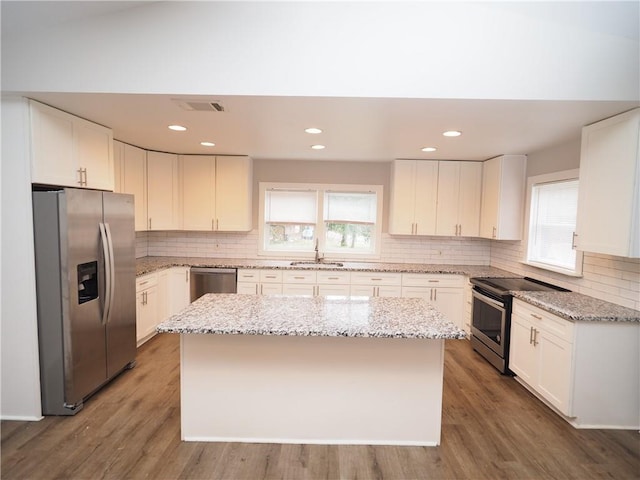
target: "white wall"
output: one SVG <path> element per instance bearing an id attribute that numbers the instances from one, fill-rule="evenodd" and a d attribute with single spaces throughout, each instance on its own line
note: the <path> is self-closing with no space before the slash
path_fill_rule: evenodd
<path id="1" fill-rule="evenodd" d="M 1 102 L 2 162 L 2 192 L 1 295 L 0 337 L 1 341 L 1 378 L 0 415 L 1 419 L 37 419 L 41 417 L 36 305 L 35 300 L 35 266 L 34 262 L 30 165 L 25 159 L 29 158 L 28 107 L 24 99 L 3 97 Z"/>
<path id="2" fill-rule="evenodd" d="M 18 29 L 2 25 L 2 86 L 5 91 L 35 91 L 245 95 L 324 96 L 576 100 L 637 100 L 639 83 L 637 30 L 622 28 L 639 15 L 637 2 L 541 2 L 537 4 L 499 2 L 178 2 L 151 2 L 129 9 L 64 23 L 48 28 Z M 60 8 L 72 9 L 73 1 Z"/>
<path id="3" fill-rule="evenodd" d="M 525 257 L 525 242 L 491 241 L 491 265 L 522 275 L 531 276 L 569 289 L 577 292 L 631 308 L 640 310 L 640 259 L 633 259 L 588 253 L 584 253 L 583 264 L 583 276 L 579 278 L 558 274 L 520 263 Z M 527 155 L 528 157 L 527 175 L 532 176 L 578 168 L 580 161 L 580 138 Z"/>

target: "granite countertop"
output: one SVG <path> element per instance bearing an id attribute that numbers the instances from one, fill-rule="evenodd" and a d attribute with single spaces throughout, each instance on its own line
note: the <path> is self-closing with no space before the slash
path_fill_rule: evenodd
<path id="1" fill-rule="evenodd" d="M 640 311 L 628 308 L 592 297 L 574 292 L 539 292 L 517 291 L 512 293 L 515 297 L 565 319 L 572 321 L 600 321 L 623 322 L 640 322 Z"/>
<path id="2" fill-rule="evenodd" d="M 465 339 L 467 334 L 449 321 L 427 301 L 414 298 L 354 297 L 321 297 L 276 295 L 206 294 L 178 314 L 157 326 L 157 333 L 170 333 L 270 335 L 350 337 L 410 338 L 433 339 Z"/>
<path id="3" fill-rule="evenodd" d="M 292 266 L 290 260 L 269 260 L 214 258 L 190 257 L 143 257 L 136 260 L 136 275 L 140 276 L 158 270 L 175 266 L 259 269 L 297 270 L 305 269 L 314 270 L 320 269 L 324 270 L 343 271 L 376 272 L 403 273 L 459 274 L 474 277 L 513 277 L 513 273 L 493 267 L 474 265 L 422 264 L 388 263 L 360 262 L 344 262 L 342 267 L 323 265 L 314 265 Z"/>

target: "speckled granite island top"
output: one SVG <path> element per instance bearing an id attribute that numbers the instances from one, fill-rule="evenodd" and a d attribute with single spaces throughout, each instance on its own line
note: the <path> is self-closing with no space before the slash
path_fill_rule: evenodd
<path id="1" fill-rule="evenodd" d="M 136 275 L 140 276 L 158 270 L 175 266 L 205 267 L 216 268 L 270 269 L 285 270 L 318 270 L 376 272 L 408 273 L 458 274 L 473 277 L 513 277 L 513 273 L 493 267 L 478 265 L 419 264 L 407 263 L 350 262 L 344 262 L 344 266 L 340 267 L 320 264 L 316 265 L 302 265 L 292 266 L 290 260 L 270 260 L 186 257 L 158 257 L 151 256 L 136 259 Z"/>
<path id="2" fill-rule="evenodd" d="M 158 333 L 253 335 L 403 338 L 440 339 L 465 339 L 465 333 L 443 317 L 431 304 L 421 299 L 410 298 L 356 297 L 322 297 L 275 295 L 206 294 L 182 311 L 156 327 Z"/>
<path id="3" fill-rule="evenodd" d="M 625 322 L 640 322 L 640 311 L 635 310 L 574 292 L 512 292 L 515 297 L 565 319 L 573 321 L 602 321 Z"/>

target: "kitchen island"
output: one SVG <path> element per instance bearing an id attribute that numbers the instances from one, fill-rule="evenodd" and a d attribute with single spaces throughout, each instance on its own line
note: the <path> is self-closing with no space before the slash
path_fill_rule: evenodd
<path id="1" fill-rule="evenodd" d="M 229 441 L 285 443 L 420 445 L 433 446 L 440 443 L 444 354 L 444 339 L 465 339 L 465 333 L 450 322 L 428 302 L 414 298 L 269 296 L 228 294 L 207 294 L 156 328 L 158 333 L 181 333 L 181 437 L 187 441 Z"/>

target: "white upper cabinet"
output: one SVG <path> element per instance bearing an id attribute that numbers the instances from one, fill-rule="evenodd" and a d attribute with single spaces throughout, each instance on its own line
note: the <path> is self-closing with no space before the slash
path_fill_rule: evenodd
<path id="1" fill-rule="evenodd" d="M 216 230 L 223 231 L 250 231 L 253 225 L 252 204 L 253 192 L 252 159 L 248 157 L 218 157 L 216 159 L 216 196 L 215 201 L 216 223 Z"/>
<path id="2" fill-rule="evenodd" d="M 183 229 L 188 230 L 215 230 L 215 166 L 216 160 L 215 156 L 183 155 L 180 159 L 180 167 L 182 186 Z"/>
<path id="3" fill-rule="evenodd" d="M 582 132 L 576 245 L 579 250 L 625 257 L 640 258 L 640 108 L 584 127 Z"/>
<path id="4" fill-rule="evenodd" d="M 146 151 L 142 149 L 120 142 L 114 140 L 115 187 L 115 191 L 121 193 L 126 193 L 134 195 L 135 213 L 135 231 L 143 231 L 148 229 L 147 214 L 147 190 Z"/>
<path id="5" fill-rule="evenodd" d="M 147 209 L 148 213 L 147 230 L 178 230 L 182 227 L 180 203 L 180 191 L 178 177 L 178 155 L 148 151 L 147 156 Z"/>
<path id="6" fill-rule="evenodd" d="M 389 228 L 389 234 L 422 235 L 434 235 L 436 230 L 436 217 L 438 174 L 438 161 L 395 160 L 392 165 Z"/>
<path id="7" fill-rule="evenodd" d="M 522 229 L 526 176 L 526 155 L 504 155 L 483 162 L 482 196 L 480 222 L 480 237 L 503 240 L 520 240 L 522 236 Z"/>
<path id="8" fill-rule="evenodd" d="M 113 138 L 111 130 L 107 128 L 34 101 L 30 101 L 31 134 L 32 152 L 31 164 L 32 174 L 32 183 L 38 184 L 109 190 L 114 190 Z"/>
<path id="9" fill-rule="evenodd" d="M 248 157 L 183 155 L 180 159 L 180 166 L 182 189 L 183 230 L 238 231 L 250 231 L 252 227 L 252 160 Z"/>
<path id="10" fill-rule="evenodd" d="M 437 209 L 436 235 L 459 236 L 479 236 L 480 208 L 482 188 L 482 162 L 446 161 L 440 161 L 438 169 Z"/>

